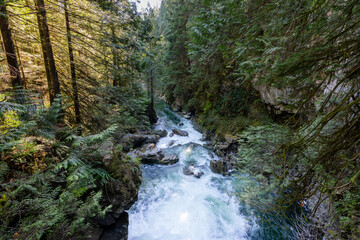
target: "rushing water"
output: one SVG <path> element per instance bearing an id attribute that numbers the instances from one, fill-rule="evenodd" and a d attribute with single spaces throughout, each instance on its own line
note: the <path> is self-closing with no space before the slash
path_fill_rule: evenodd
<path id="1" fill-rule="evenodd" d="M 143 165 L 143 182 L 140 189 L 138 200 L 129 211 L 129 240 L 211 240 L 220 239 L 227 240 L 250 239 L 265 239 L 263 234 L 254 234 L 259 227 L 255 223 L 255 218 L 250 214 L 242 214 L 243 210 L 233 193 L 233 184 L 234 178 L 212 173 L 209 167 L 210 160 L 218 157 L 214 153 L 203 147 L 204 142 L 200 140 L 203 135 L 194 129 L 192 123 L 167 109 L 160 113 L 160 119 L 156 129 L 165 129 L 170 133 L 172 129 L 178 128 L 189 132 L 189 137 L 174 136 L 170 138 L 169 134 L 158 142 L 157 147 L 163 149 L 166 153 L 179 155 L 180 160 L 177 164 L 168 166 L 154 165 Z M 187 166 L 193 166 L 205 174 L 199 179 L 192 176 L 188 176 L 183 173 L 183 168 Z M 266 239 L 281 239 L 276 233 L 274 237 L 266 237 Z M 169 143 L 174 140 L 175 144 L 170 148 Z M 180 121 L 183 125 L 179 126 Z"/>

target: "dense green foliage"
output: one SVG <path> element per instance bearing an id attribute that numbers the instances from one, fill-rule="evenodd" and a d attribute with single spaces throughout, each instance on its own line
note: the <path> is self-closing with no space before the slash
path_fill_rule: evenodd
<path id="1" fill-rule="evenodd" d="M 359 181 L 359 120 L 359 73 L 360 47 L 359 42 L 360 30 L 360 5 L 358 1 L 332 0 L 311 1 L 201 0 L 192 1 L 180 0 L 165 0 L 160 7 L 155 30 L 163 36 L 165 41 L 159 43 L 165 50 L 159 53 L 166 56 L 158 65 L 164 69 L 160 74 L 162 94 L 175 109 L 192 112 L 205 128 L 221 133 L 240 134 L 239 151 L 239 165 L 244 171 L 255 176 L 256 182 L 248 197 L 253 206 L 262 210 L 272 210 L 280 212 L 307 199 L 311 210 L 307 217 L 326 218 L 319 227 L 329 238 L 359 238 L 358 220 L 360 216 L 357 193 Z M 289 125 L 292 131 L 290 136 L 288 128 L 271 124 L 272 120 Z M 333 217 L 324 217 L 325 207 Z M 263 196 L 269 193 L 269 197 L 265 202 Z"/>
<path id="2" fill-rule="evenodd" d="M 109 133 L 114 132 L 114 127 L 100 134 L 83 138 L 73 135 L 75 131 L 57 129 L 54 125 L 61 108 L 60 104 L 54 104 L 50 108 L 30 113 L 23 110 L 28 106 L 13 104 L 6 102 L 12 109 L 1 108 L 2 125 L 1 152 L 1 207 L 0 205 L 2 239 L 16 238 L 20 239 L 61 238 L 69 236 L 83 236 L 88 226 L 87 219 L 101 213 L 103 208 L 99 203 L 102 194 L 96 186 L 98 181 L 105 182 L 110 178 L 108 173 L 96 166 L 95 151 L 89 152 L 90 149 L 109 138 Z M 65 132 L 67 136 L 62 142 L 54 135 L 63 139 Z M 94 161 L 89 161 L 90 157 L 93 157 Z"/>
<path id="3" fill-rule="evenodd" d="M 95 226 L 94 217 L 100 217 L 113 208 L 109 199 L 110 194 L 117 195 L 123 202 L 130 201 L 134 197 L 141 181 L 139 163 L 124 155 L 121 146 L 115 145 L 126 133 L 150 129 L 150 125 L 148 113 L 150 100 L 141 86 L 144 68 L 142 64 L 146 50 L 143 42 L 147 42 L 141 29 L 144 23 L 136 9 L 136 5 L 126 0 L 112 1 L 44 1 L 46 18 L 49 29 L 50 39 L 42 38 L 41 31 L 44 26 L 37 21 L 38 6 L 32 1 L 22 0 L 20 1 L 0 1 L 1 6 L 6 8 L 8 13 L 4 17 L 9 20 L 12 39 L 16 48 L 16 56 L 23 85 L 14 88 L 5 58 L 6 52 L 1 53 L 0 132 L 0 239 L 84 239 L 91 235 L 89 231 Z M 58 77 L 61 91 L 57 98 L 51 99 L 53 85 L 48 75 L 48 61 L 50 57 L 40 50 L 44 41 L 51 44 L 55 65 L 53 69 Z M 105 188 L 108 195 L 106 201 L 103 192 Z M 120 186 L 120 190 L 113 189 L 113 185 Z"/>
<path id="4" fill-rule="evenodd" d="M 239 194 L 261 214 L 282 217 L 291 209 L 300 207 L 301 221 L 305 220 L 298 235 L 305 238 L 323 235 L 337 239 L 356 239 L 360 237 L 359 181 L 360 177 L 360 38 L 360 3 L 356 0 L 281 0 L 277 1 L 239 0 L 163 0 L 159 9 L 147 9 L 142 16 L 137 13 L 135 4 L 126 0 L 106 1 L 44 1 L 50 38 L 40 37 L 46 29 L 35 13 L 41 13 L 31 0 L 14 1 L 1 1 L 1 16 L 6 16 L 8 23 L 1 18 L 3 42 L 13 42 L 17 62 L 17 77 L 22 79 L 22 86 L 13 85 L 14 72 L 5 52 L 0 67 L 3 80 L 0 110 L 0 166 L 1 194 L 0 198 L 1 228 L 6 238 L 55 238 L 84 236 L 89 219 L 107 210 L 98 203 L 101 198 L 101 186 L 113 177 L 129 182 L 126 175 L 127 170 L 107 173 L 104 169 L 116 169 L 114 165 L 104 166 L 104 159 L 115 156 L 117 165 L 128 164 L 136 173 L 138 165 L 122 155 L 121 148 L 113 147 L 114 138 L 120 139 L 124 134 L 149 128 L 149 122 L 157 122 L 152 110 L 155 92 L 176 110 L 190 112 L 204 128 L 220 137 L 238 136 L 238 166 L 240 175 L 249 179 L 249 187 Z M 52 67 L 59 79 L 61 97 L 54 102 L 51 95 L 54 81 L 49 74 L 49 62 L 56 62 Z M 46 45 L 53 47 L 54 56 L 46 57 L 46 51 L 39 50 Z M 142 85 L 148 89 L 147 97 Z"/>

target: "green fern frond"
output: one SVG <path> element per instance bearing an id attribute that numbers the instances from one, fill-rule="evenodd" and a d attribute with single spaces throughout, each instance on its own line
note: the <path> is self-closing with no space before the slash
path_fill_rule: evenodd
<path id="1" fill-rule="evenodd" d="M 72 153 L 67 159 L 60 163 L 56 165 L 55 170 L 65 169 L 65 170 L 70 168 L 71 167 L 76 167 L 84 165 L 84 162 L 74 153 Z"/>

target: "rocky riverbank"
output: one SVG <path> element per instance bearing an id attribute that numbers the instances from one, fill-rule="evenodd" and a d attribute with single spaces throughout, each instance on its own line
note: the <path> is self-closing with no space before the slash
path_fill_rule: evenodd
<path id="1" fill-rule="evenodd" d="M 114 178 L 103 186 L 103 198 L 101 203 L 105 207 L 111 207 L 104 216 L 96 216 L 93 220 L 94 227 L 89 231 L 90 239 L 95 240 L 114 240 L 112 239 L 125 240 L 128 238 L 128 226 L 129 222 L 127 210 L 137 201 L 139 189 L 142 181 L 142 175 L 140 166 L 140 162 L 144 164 L 157 164 L 168 165 L 177 163 L 179 160 L 178 156 L 165 154 L 161 149 L 157 148 L 156 145 L 160 138 L 167 136 L 169 133 L 165 130 L 155 130 L 147 132 L 140 132 L 119 137 L 114 143 L 110 144 L 107 149 L 110 153 L 102 160 L 106 170 Z M 178 129 L 174 129 L 174 134 L 186 136 L 186 132 Z M 116 148 L 113 146 L 121 146 L 121 151 L 110 150 Z"/>
<path id="2" fill-rule="evenodd" d="M 248 229 L 247 222 L 244 215 L 238 211 L 239 205 L 233 195 L 228 193 L 233 191 L 233 182 L 236 178 L 224 177 L 219 174 L 214 174 L 209 167 L 211 160 L 219 159 L 213 151 L 205 148 L 202 134 L 194 129 L 193 122 L 180 116 L 165 106 L 159 109 L 159 120 L 155 129 L 166 129 L 169 135 L 160 139 L 156 146 L 164 155 L 169 154 L 179 157 L 178 163 L 167 166 L 162 166 L 158 164 L 147 164 L 143 166 L 143 183 L 140 188 L 139 198 L 129 211 L 130 224 L 129 229 L 129 239 L 243 239 Z M 145 154 L 140 152 L 140 156 Z"/>
<path id="3" fill-rule="evenodd" d="M 207 142 L 203 146 L 213 151 L 221 158 L 216 160 L 211 160 L 210 165 L 211 170 L 215 173 L 225 175 L 231 175 L 232 172 L 236 170 L 237 166 L 237 157 L 236 155 L 238 147 L 238 143 L 239 137 L 229 134 L 225 134 L 225 136 L 221 136 L 217 135 L 213 132 L 207 130 L 202 127 L 199 123 L 197 118 L 193 114 L 185 112 L 175 111 L 179 108 L 173 108 L 173 110 L 185 118 L 193 120 L 193 125 L 194 129 L 195 129 L 203 134 L 202 140 Z M 174 129 L 172 133 L 182 136 L 186 136 L 186 132 L 184 132 L 178 129 Z"/>
<path id="4" fill-rule="evenodd" d="M 214 152 L 221 158 L 216 160 L 211 160 L 210 165 L 211 170 L 215 173 L 224 175 L 230 175 L 237 170 L 238 166 L 237 162 L 239 158 L 238 154 L 239 141 L 242 137 L 229 134 L 225 134 L 222 136 L 217 135 L 215 132 L 209 131 L 203 128 L 198 121 L 198 118 L 190 113 L 182 112 L 177 111 L 177 113 L 190 119 L 193 121 L 195 129 L 203 134 L 203 140 L 207 142 L 204 146 Z M 300 199 L 299 204 L 309 213 L 308 220 L 310 221 L 306 224 L 302 224 L 302 226 L 297 226 L 298 235 L 306 239 L 310 239 L 313 237 L 325 236 L 330 239 L 329 232 L 336 231 L 336 226 L 330 224 L 331 215 L 334 215 L 334 207 L 330 199 L 318 192 L 305 201 Z M 303 174 L 300 169 L 290 169 L 289 174 L 289 180 L 296 179 Z M 264 171 L 263 174 L 269 181 L 273 176 L 269 173 Z M 317 210 L 315 214 L 310 214 L 315 209 Z M 183 172 L 189 172 L 187 168 Z M 322 201 L 318 200 L 325 199 Z"/>

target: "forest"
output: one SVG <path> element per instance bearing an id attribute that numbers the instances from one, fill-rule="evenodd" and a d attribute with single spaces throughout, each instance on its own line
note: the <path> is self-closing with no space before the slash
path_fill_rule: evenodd
<path id="1" fill-rule="evenodd" d="M 0 239 L 227 239 L 360 239 L 360 0 L 162 0 L 158 7 L 139 10 L 135 1 L 120 0 L 0 0 L 1 53 L 0 58 Z M 195 229 L 190 220 L 204 222 Z"/>

